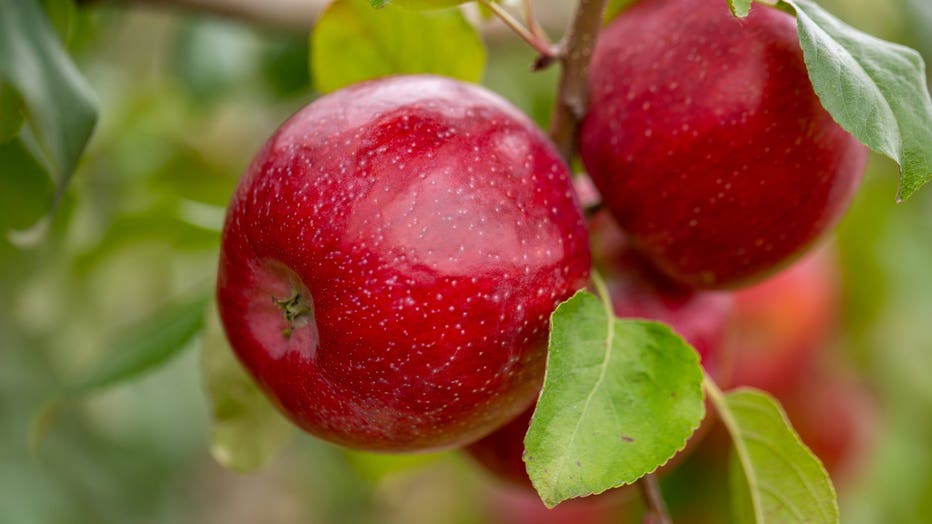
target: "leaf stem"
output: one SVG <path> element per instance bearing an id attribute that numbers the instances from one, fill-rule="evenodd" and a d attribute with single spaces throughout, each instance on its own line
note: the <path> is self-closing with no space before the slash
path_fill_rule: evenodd
<path id="1" fill-rule="evenodd" d="M 644 522 L 648 524 L 672 524 L 672 520 L 667 510 L 656 476 L 653 474 L 648 474 L 641 478 L 637 483 L 641 495 L 646 507 L 646 513 Z"/>
<path id="2" fill-rule="evenodd" d="M 503 7 L 493 0 L 479 0 L 479 3 L 490 10 L 494 14 L 508 27 L 538 52 L 540 56 L 535 64 L 535 70 L 540 68 L 556 59 L 556 53 L 553 46 L 542 33 L 537 25 L 536 21 L 529 21 L 531 30 L 524 26 L 520 21 L 515 18 Z M 530 19 L 531 13 L 529 4 L 525 5 Z"/>
<path id="3" fill-rule="evenodd" d="M 529 31 L 536 37 L 548 43 L 549 46 L 549 38 L 547 37 L 545 32 L 537 20 L 533 13 L 532 0 L 523 0 L 525 18 Z"/>
<path id="4" fill-rule="evenodd" d="M 757 479 L 750 467 L 751 461 L 748 449 L 741 437 L 741 430 L 728 405 L 724 394 L 711 377 L 704 372 L 703 388 L 731 437 L 737 457 L 741 464 L 752 493 L 754 493 L 757 483 Z M 751 496 L 755 516 L 763 516 L 759 498 Z"/>
<path id="5" fill-rule="evenodd" d="M 561 63 L 562 69 L 550 127 L 550 137 L 569 166 L 576 152 L 576 142 L 579 125 L 587 110 L 589 94 L 589 76 L 591 59 L 608 0 L 579 0 L 576 11 L 565 36 L 559 45 L 557 55 Z"/>
<path id="6" fill-rule="evenodd" d="M 609 293 L 604 279 L 598 271 L 592 268 L 591 279 L 597 295 L 600 299 L 607 313 L 610 318 L 614 316 L 613 309 Z"/>

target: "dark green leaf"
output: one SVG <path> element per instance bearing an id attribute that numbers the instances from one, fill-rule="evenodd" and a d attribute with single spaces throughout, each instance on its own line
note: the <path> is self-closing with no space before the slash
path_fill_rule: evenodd
<path id="1" fill-rule="evenodd" d="M 735 448 L 732 458 L 731 471 L 732 497 L 735 522 L 739 524 L 837 524 L 839 517 L 836 495 L 826 470 L 793 430 L 785 414 L 775 400 L 763 392 L 751 389 L 740 389 L 724 395 L 713 386 L 709 387 L 710 397 L 733 439 Z"/>
<path id="2" fill-rule="evenodd" d="M 48 18 L 63 42 L 67 45 L 71 38 L 76 24 L 77 10 L 73 0 L 40 0 L 40 3 Z"/>
<path id="3" fill-rule="evenodd" d="M 131 327 L 118 336 L 99 357 L 97 364 L 82 376 L 66 384 L 62 389 L 62 397 L 72 398 L 137 378 L 163 364 L 179 353 L 203 329 L 204 311 L 209 298 L 201 292 L 195 297 L 169 304 L 158 311 L 154 315 Z"/>
<path id="4" fill-rule="evenodd" d="M 8 142 L 18 135 L 23 123 L 22 99 L 14 89 L 0 78 L 0 143 Z"/>
<path id="5" fill-rule="evenodd" d="M 878 39 L 848 26 L 809 0 L 781 0 L 780 6 L 795 11 L 800 41 L 813 86 L 823 105 L 840 125 L 872 149 L 896 161 L 902 168 L 897 200 L 906 199 L 920 187 L 932 179 L 932 104 L 926 83 L 925 65 L 919 53 L 912 49 Z"/>
<path id="6" fill-rule="evenodd" d="M 702 373 L 697 353 L 667 326 L 651 321 L 615 319 L 609 306 L 588 292 L 580 292 L 557 308 L 552 317 L 548 363 L 543 389 L 525 441 L 527 471 L 544 504 L 551 506 L 572 497 L 584 496 L 631 483 L 660 466 L 681 450 L 704 416 Z"/>
<path id="7" fill-rule="evenodd" d="M 481 78 L 486 56 L 485 49 L 477 32 L 458 9 L 420 12 L 406 10 L 390 4 L 380 9 L 373 9 L 366 0 L 335 0 L 322 14 L 311 36 L 311 69 L 316 88 L 322 92 L 330 92 L 360 81 L 397 74 L 416 73 L 433 73 L 475 82 Z"/>
<path id="8" fill-rule="evenodd" d="M 608 0 L 603 18 L 603 23 L 607 23 L 609 22 L 618 16 L 625 10 L 635 3 L 635 0 Z"/>
<path id="9" fill-rule="evenodd" d="M 11 230 L 23 229 L 32 225 L 48 210 L 52 196 L 53 186 L 45 167 L 39 163 L 20 138 L 16 138 L 11 141 L 0 144 L 0 207 L 0 235 L 7 237 Z"/>
<path id="10" fill-rule="evenodd" d="M 89 86 L 67 55 L 57 35 L 36 2 L 30 1 L 0 0 L 0 76 L 12 85 L 24 99 L 27 118 L 39 143 L 58 176 L 57 194 L 61 195 L 68 183 L 96 123 L 97 111 L 95 98 Z"/>
<path id="11" fill-rule="evenodd" d="M 266 398 L 235 357 L 224 335 L 216 306 L 212 303 L 208 315 L 202 346 L 201 373 L 211 406 L 212 420 L 210 451 L 216 460 L 229 469 L 243 472 L 257 470 L 294 434 L 294 427 L 279 414 Z"/>

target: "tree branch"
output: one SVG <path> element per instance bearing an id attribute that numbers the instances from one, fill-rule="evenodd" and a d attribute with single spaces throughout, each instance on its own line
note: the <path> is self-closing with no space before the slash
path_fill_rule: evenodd
<path id="1" fill-rule="evenodd" d="M 576 152 L 576 141 L 579 125 L 587 110 L 589 93 L 588 85 L 591 58 L 599 32 L 607 0 L 579 0 L 575 15 L 567 32 L 559 47 L 559 55 L 562 71 L 550 127 L 550 136 L 568 165 Z"/>

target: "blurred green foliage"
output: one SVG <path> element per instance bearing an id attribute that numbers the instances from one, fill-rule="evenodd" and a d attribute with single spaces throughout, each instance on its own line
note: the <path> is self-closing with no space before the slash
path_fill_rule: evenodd
<path id="1" fill-rule="evenodd" d="M 208 453 L 209 414 L 194 348 L 140 379 L 90 396 L 64 409 L 37 457 L 27 447 L 29 428 L 44 403 L 62 387 L 90 371 L 120 335 L 213 278 L 225 204 L 252 155 L 282 120 L 315 96 L 307 69 L 307 37 L 186 13 L 98 5 L 87 9 L 54 11 L 51 18 L 101 102 L 101 121 L 44 243 L 29 250 L 16 249 L 6 236 L 0 238 L 0 485 L 0 522 L 18 523 L 382 523 L 489 523 L 495 506 L 491 492 L 504 490 L 458 455 L 449 453 L 411 461 L 348 453 L 306 436 L 295 436 L 264 470 L 246 477 L 220 468 Z M 893 163 L 875 157 L 862 190 L 837 233 L 845 284 L 844 335 L 834 349 L 853 362 L 877 395 L 885 417 L 865 471 L 841 490 L 843 522 L 924 524 L 932 513 L 932 333 L 927 324 L 932 312 L 932 190 L 919 191 L 906 205 L 894 205 L 897 175 Z M 533 55 L 516 38 L 492 38 L 485 82 L 545 126 L 556 82 L 555 71 L 529 72 Z M 932 19 L 926 0 L 830 0 L 822 4 L 854 25 L 884 38 L 915 46 L 932 60 Z M 0 225 L 24 227 L 36 218 L 34 208 L 51 197 L 51 179 L 26 175 L 36 168 L 20 153 L 29 145 L 14 141 L 0 145 Z M 727 484 L 721 469 L 696 459 L 664 479 L 664 490 L 675 516 L 727 508 L 717 487 Z"/>

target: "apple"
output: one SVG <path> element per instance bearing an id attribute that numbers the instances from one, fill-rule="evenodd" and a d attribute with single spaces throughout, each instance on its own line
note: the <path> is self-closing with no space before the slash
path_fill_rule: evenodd
<path id="1" fill-rule="evenodd" d="M 566 501 L 551 509 L 547 508 L 536 494 L 524 490 L 504 489 L 500 486 L 490 486 L 486 498 L 488 517 L 483 521 L 489 524 L 623 524 L 631 521 L 626 518 L 629 497 L 609 496 L 600 496 Z"/>
<path id="2" fill-rule="evenodd" d="M 798 382 L 806 377 L 806 371 L 814 366 L 817 356 L 828 346 L 838 329 L 840 306 L 839 268 L 832 250 L 827 246 L 814 252 L 780 273 L 756 285 L 737 291 L 734 295 L 734 309 L 729 328 L 732 360 L 734 367 L 730 376 L 735 386 L 750 386 L 776 393 L 794 388 Z"/>
<path id="3" fill-rule="evenodd" d="M 798 40 L 794 19 L 787 13 L 757 4 L 746 19 L 733 18 L 723 0 L 643 0 L 619 16 L 601 34 L 592 60 L 590 109 L 580 128 L 580 156 L 609 208 L 633 242 L 668 276 L 685 285 L 700 288 L 733 288 L 753 282 L 786 265 L 834 225 L 847 206 L 861 178 L 867 155 L 866 148 L 834 122 L 812 89 Z"/>
<path id="4" fill-rule="evenodd" d="M 238 358 L 278 408 L 301 428 L 331 442 L 358 449 L 399 452 L 455 447 L 476 440 L 512 419 L 531 403 L 542 381 L 549 317 L 556 305 L 586 285 L 590 264 L 585 224 L 574 195 L 569 171 L 552 145 L 527 117 L 498 96 L 478 86 L 433 76 L 390 77 L 355 85 L 316 100 L 286 121 L 262 148 L 239 183 L 229 207 L 222 238 L 217 285 L 218 304 L 226 334 Z"/>
<path id="5" fill-rule="evenodd" d="M 879 407 L 872 392 L 849 373 L 826 366 L 812 370 L 793 389 L 777 395 L 790 421 L 802 440 L 821 461 L 838 486 L 844 486 L 846 482 L 855 479 L 867 464 L 870 452 L 877 437 L 877 428 L 882 426 Z"/>
<path id="6" fill-rule="evenodd" d="M 671 282 L 661 275 L 628 244 L 607 212 L 598 212 L 590 221 L 591 250 L 595 266 L 605 278 L 615 314 L 624 318 L 641 318 L 666 322 L 697 350 L 707 371 L 720 383 L 727 383 L 727 378 L 722 374 L 730 367 L 721 361 L 721 353 L 726 347 L 724 340 L 732 306 L 730 294 L 722 292 L 699 292 L 683 288 Z M 513 485 L 531 487 L 523 460 L 524 440 L 535 408 L 531 407 L 506 425 L 466 448 L 467 453 L 497 477 Z M 700 439 L 693 438 L 691 445 Z"/>

